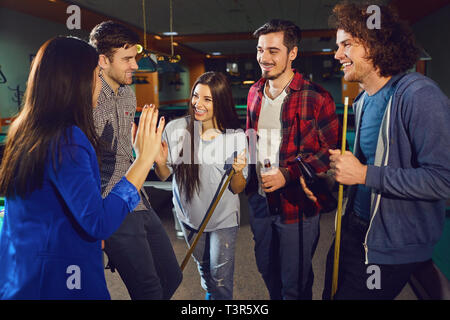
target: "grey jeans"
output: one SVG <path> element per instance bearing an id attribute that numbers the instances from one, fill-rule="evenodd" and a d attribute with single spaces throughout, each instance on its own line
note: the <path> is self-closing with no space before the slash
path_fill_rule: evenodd
<path id="1" fill-rule="evenodd" d="M 210 294 L 210 298 L 214 300 L 232 300 L 233 296 L 234 263 L 235 255 L 235 244 L 237 236 L 238 226 L 216 230 L 211 232 L 204 232 L 197 243 L 192 255 L 197 264 L 201 279 L 201 286 Z M 197 232 L 185 224 L 181 223 L 183 232 L 188 243 L 192 244 L 196 236 Z"/>

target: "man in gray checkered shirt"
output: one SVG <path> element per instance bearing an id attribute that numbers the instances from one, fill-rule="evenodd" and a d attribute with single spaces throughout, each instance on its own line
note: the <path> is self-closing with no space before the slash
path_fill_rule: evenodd
<path id="1" fill-rule="evenodd" d="M 136 62 L 138 35 L 122 25 L 111 21 L 99 23 L 90 33 L 90 42 L 100 54 L 99 63 L 102 70 L 102 90 L 98 99 L 98 104 L 94 111 L 94 119 L 97 131 L 102 143 L 101 162 L 101 179 L 102 193 L 104 197 L 108 194 L 116 183 L 127 171 L 134 160 L 131 141 L 131 131 L 136 109 L 136 98 L 131 86 L 133 73 L 138 69 Z M 117 269 L 129 292 L 131 299 L 170 299 L 182 280 L 182 275 L 171 244 L 169 238 L 156 214 L 150 204 L 144 190 L 141 190 L 141 201 L 132 214 L 128 214 L 121 226 L 110 238 L 105 240 L 105 250 L 112 270 Z"/>

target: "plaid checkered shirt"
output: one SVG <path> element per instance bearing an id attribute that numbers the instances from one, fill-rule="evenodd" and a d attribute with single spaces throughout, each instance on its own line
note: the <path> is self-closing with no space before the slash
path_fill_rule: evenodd
<path id="1" fill-rule="evenodd" d="M 136 108 L 136 99 L 135 94 L 131 87 L 126 85 L 119 87 L 116 95 L 106 81 L 102 77 L 102 88 L 98 99 L 98 103 L 93 112 L 94 121 L 97 133 L 102 142 L 100 171 L 101 179 L 102 196 L 106 197 L 115 185 L 126 173 L 134 160 L 131 139 L 131 130 L 134 119 Z M 148 210 L 141 199 L 135 210 Z M 143 191 L 141 189 L 141 198 Z"/>
<path id="2" fill-rule="evenodd" d="M 272 203 L 279 203 L 282 220 L 286 224 L 299 222 L 305 217 L 318 214 L 320 208 L 306 197 L 299 182 L 300 172 L 295 162 L 295 158 L 301 154 L 306 162 L 312 166 L 317 173 L 324 172 L 329 169 L 329 156 L 328 149 L 336 149 L 339 141 L 339 123 L 333 98 L 325 89 L 318 85 L 303 79 L 302 75 L 294 69 L 294 76 L 287 89 L 287 95 L 283 102 L 281 110 L 282 137 L 279 156 L 280 170 L 286 179 L 286 185 L 280 189 L 279 200 L 277 193 L 266 193 L 268 201 Z M 252 129 L 257 132 L 264 87 L 266 79 L 262 78 L 250 88 L 247 101 L 247 130 Z M 248 184 L 247 193 L 255 192 L 255 181 Z M 256 179 L 253 173 L 251 179 Z"/>

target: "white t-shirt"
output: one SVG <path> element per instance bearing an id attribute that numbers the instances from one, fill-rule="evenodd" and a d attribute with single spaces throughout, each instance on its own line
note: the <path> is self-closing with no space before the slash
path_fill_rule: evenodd
<path id="1" fill-rule="evenodd" d="M 192 200 L 188 202 L 184 193 L 180 193 L 175 175 L 172 180 L 173 202 L 178 218 L 184 223 L 193 228 L 198 229 L 214 200 L 220 191 L 227 177 L 227 173 L 232 166 L 235 157 L 245 149 L 248 150 L 246 137 L 243 129 L 235 130 L 230 129 L 224 134 L 220 134 L 210 141 L 198 139 L 194 146 L 198 156 L 200 185 L 198 193 L 194 192 Z M 231 191 L 230 185 L 228 186 L 217 205 L 205 231 L 208 232 L 224 228 L 238 226 L 240 218 L 240 207 L 239 196 Z M 163 134 L 163 138 L 168 144 L 168 165 L 171 170 L 173 164 L 180 160 L 180 152 L 182 148 L 184 139 L 189 136 L 187 126 L 189 117 L 174 120 L 168 123 Z M 244 167 L 243 174 L 247 180 L 248 168 Z M 186 157 L 184 152 L 183 158 L 190 160 L 190 156 Z"/>
<path id="2" fill-rule="evenodd" d="M 264 87 L 264 95 L 262 102 L 258 123 L 258 128 L 257 132 L 258 136 L 257 149 L 257 159 L 256 170 L 259 184 L 258 193 L 265 197 L 265 193 L 261 187 L 261 170 L 264 166 L 264 160 L 269 159 L 272 167 L 279 167 L 279 155 L 282 137 L 281 108 L 284 100 L 288 93 L 284 90 L 273 100 L 266 95 Z"/>

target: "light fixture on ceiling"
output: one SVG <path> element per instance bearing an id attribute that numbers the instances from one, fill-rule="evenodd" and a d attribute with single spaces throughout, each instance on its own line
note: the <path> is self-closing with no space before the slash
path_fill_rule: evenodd
<path id="1" fill-rule="evenodd" d="M 176 32 L 171 31 L 169 32 L 163 32 L 162 34 L 165 36 L 176 36 L 179 34 Z"/>
<path id="2" fill-rule="evenodd" d="M 145 15 L 145 0 L 142 0 L 143 23 L 144 27 L 144 46 L 138 44 L 138 53 L 143 54 L 142 58 L 138 61 L 138 71 L 153 72 L 157 71 L 160 73 L 175 73 L 186 72 L 178 63 L 181 59 L 181 55 L 174 55 L 174 46 L 178 46 L 179 44 L 173 41 L 173 35 L 176 35 L 178 33 L 172 31 L 173 29 L 173 15 L 172 0 L 170 0 L 170 21 L 171 47 L 171 54 L 169 55 L 158 52 L 153 51 L 146 48 L 147 42 L 147 35 Z M 154 35 L 154 38 L 158 40 L 163 39 L 158 35 Z"/>
<path id="3" fill-rule="evenodd" d="M 152 58 L 152 53 L 144 49 L 142 58 L 138 61 L 138 70 L 144 72 L 150 72 L 150 73 L 158 71 L 157 70 L 157 64 Z"/>
<path id="4" fill-rule="evenodd" d="M 149 51 L 145 50 L 144 52 L 143 50 L 143 55 L 141 59 L 138 62 L 138 71 L 146 72 L 150 72 L 150 73 L 158 71 L 157 70 L 157 65 L 153 60 L 151 57 L 151 53 Z"/>
<path id="5" fill-rule="evenodd" d="M 141 58 L 138 62 L 138 69 L 139 71 L 148 72 L 156 72 L 157 70 L 157 65 L 155 61 L 151 58 L 151 53 L 147 48 L 147 42 L 146 17 L 145 4 L 145 0 L 142 0 L 143 26 L 144 24 L 144 46 L 142 47 L 141 45 L 137 45 L 138 49 L 138 53 L 142 53 L 142 57 Z"/>
<path id="6" fill-rule="evenodd" d="M 177 35 L 177 33 L 173 31 L 173 0 L 171 0 L 169 1 L 170 17 L 170 21 L 169 19 L 170 27 L 170 35 L 171 51 L 171 55 L 168 62 L 175 63 L 179 62 L 181 58 L 179 55 L 175 56 L 174 51 L 174 45 L 173 36 L 176 35 Z"/>
<path id="7" fill-rule="evenodd" d="M 181 73 L 186 72 L 178 63 L 179 60 L 173 60 L 173 59 L 166 56 L 158 56 L 157 59 L 157 65 L 158 73 L 162 74 L 163 73 Z M 179 59 L 179 56 L 175 58 L 175 59 Z"/>

